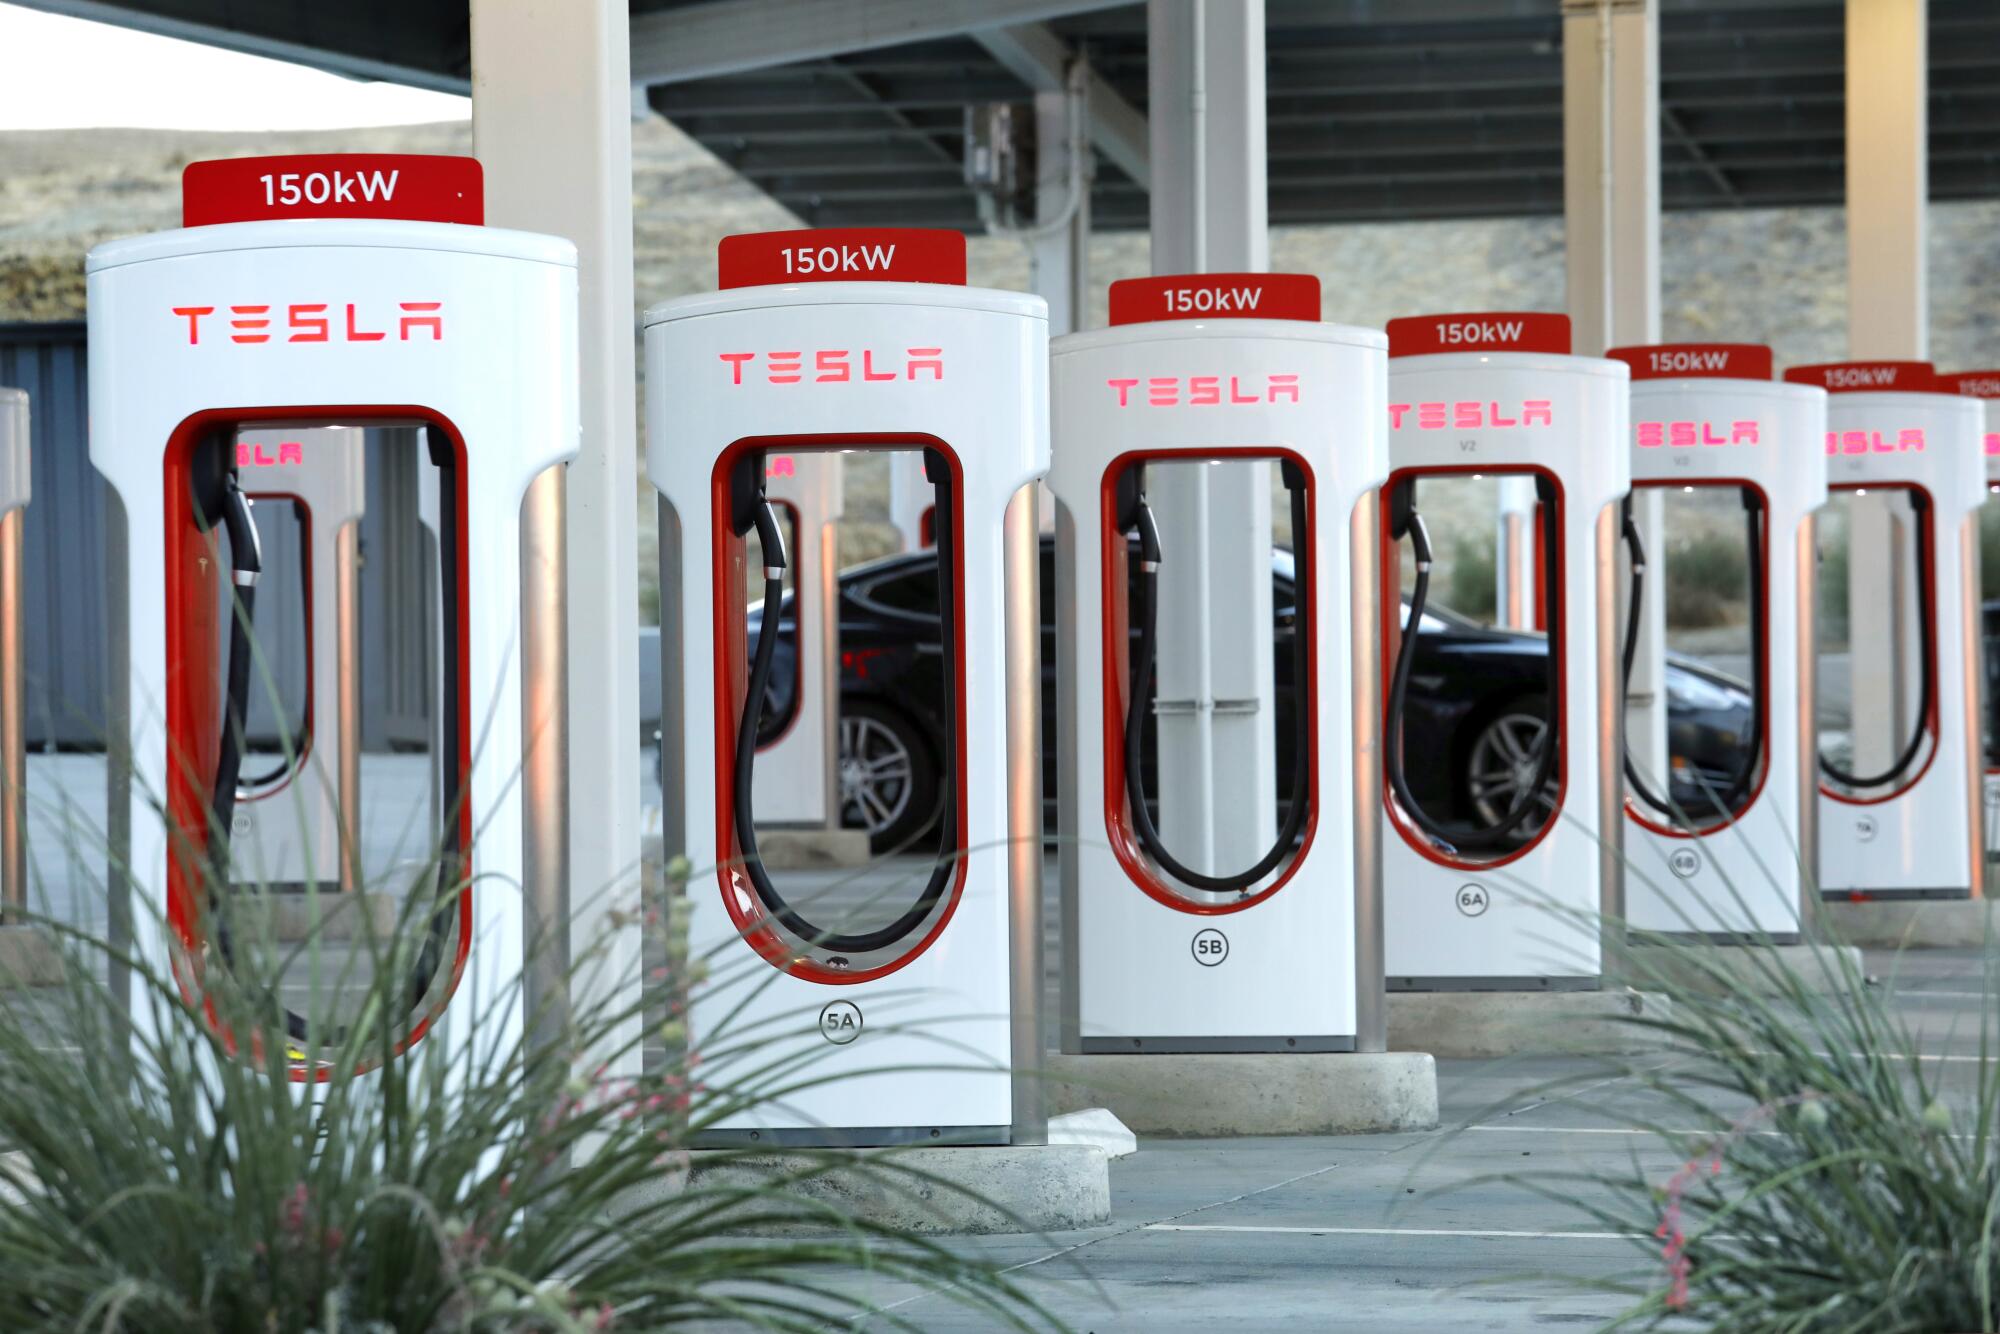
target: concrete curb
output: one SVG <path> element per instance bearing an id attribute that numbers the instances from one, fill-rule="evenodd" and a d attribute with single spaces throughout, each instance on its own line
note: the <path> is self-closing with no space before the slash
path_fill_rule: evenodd
<path id="1" fill-rule="evenodd" d="M 44 927 L 34 924 L 0 925 L 0 990 L 58 986 L 65 981 L 66 971 L 62 955 L 56 946 L 54 936 Z"/>
<path id="2" fill-rule="evenodd" d="M 239 893 L 230 906 L 236 932 L 254 939 L 266 939 L 282 944 L 297 944 L 313 938 L 323 941 L 365 940 L 370 929 L 378 940 L 389 942 L 399 925 L 400 905 L 393 896 L 377 893 L 347 893 L 339 891 L 265 893 L 252 890 Z"/>
<path id="3" fill-rule="evenodd" d="M 1822 920 L 1833 938 L 1856 947 L 1881 949 L 1918 948 L 1977 948 L 1986 943 L 1992 900 L 1871 900 L 1860 902 L 1827 901 L 1821 905 Z"/>
<path id="4" fill-rule="evenodd" d="M 1102 1055 L 1049 1054 L 1044 1084 L 1047 1105 L 1052 1113 L 1104 1106 L 1138 1135 L 1176 1137 L 1315 1135 L 1426 1130 L 1438 1124 L 1436 1063 L 1422 1051 L 1376 1054 L 1159 1053 Z"/>
<path id="5" fill-rule="evenodd" d="M 1662 996 L 1613 987 L 1595 991 L 1514 992 L 1391 992 L 1387 998 L 1387 1028 L 1391 1046 L 1426 1050 L 1439 1057 L 1485 1059 L 1522 1055 L 1626 1055 L 1658 1050 L 1667 1045 L 1665 1038 L 1628 1022 L 1633 1018 L 1670 1016 L 1670 1003 Z"/>
<path id="6" fill-rule="evenodd" d="M 1811 994 L 1835 994 L 1861 982 L 1867 976 L 1860 949 L 1850 945 L 1765 945 L 1737 946 L 1696 942 L 1672 946 L 1634 945 L 1630 955 L 1649 985 L 1655 981 L 1676 990 L 1702 993 L 1771 996 L 1782 992 L 1778 980 L 1768 975 L 1773 970 L 1799 980 Z"/>
<path id="7" fill-rule="evenodd" d="M 1094 1145 L 943 1147 L 853 1151 L 866 1165 L 825 1167 L 826 1153 L 696 1151 L 690 1155 L 686 1190 L 760 1187 L 802 1173 L 783 1187 L 787 1193 L 822 1204 L 840 1217 L 919 1233 L 969 1235 L 1062 1231 L 1101 1225 L 1110 1219 L 1108 1157 Z M 746 1229 L 745 1235 L 815 1235 L 839 1230 L 833 1225 Z"/>
<path id="8" fill-rule="evenodd" d="M 827 830 L 776 829 L 758 832 L 759 861 L 769 870 L 806 870 L 832 868 L 854 868 L 867 865 L 873 855 L 869 836 L 862 830 Z"/>

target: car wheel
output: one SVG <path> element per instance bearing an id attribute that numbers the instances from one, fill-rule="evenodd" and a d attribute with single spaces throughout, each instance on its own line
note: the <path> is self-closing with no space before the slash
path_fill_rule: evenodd
<path id="1" fill-rule="evenodd" d="M 838 772 L 843 827 L 864 829 L 870 836 L 872 850 L 880 855 L 905 848 L 918 838 L 936 817 L 938 786 L 935 761 L 922 734 L 903 714 L 870 701 L 849 699 L 842 702 Z"/>
<path id="2" fill-rule="evenodd" d="M 1533 780 L 1542 740 L 1546 730 L 1546 702 L 1539 696 L 1523 696 L 1507 702 L 1480 723 L 1465 754 L 1464 788 L 1470 815 L 1482 826 L 1496 825 L 1512 811 Z M 1556 809 L 1558 783 L 1552 774 L 1537 797 L 1535 813 L 1525 817 L 1515 829 L 1524 835 L 1534 832 Z"/>

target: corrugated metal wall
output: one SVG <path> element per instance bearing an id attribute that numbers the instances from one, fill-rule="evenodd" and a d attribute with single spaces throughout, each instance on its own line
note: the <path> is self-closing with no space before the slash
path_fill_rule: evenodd
<path id="1" fill-rule="evenodd" d="M 25 390 L 30 397 L 32 492 L 25 514 L 25 615 L 27 742 L 30 747 L 102 747 L 106 681 L 104 670 L 104 509 L 101 483 L 88 458 L 84 324 L 0 325 L 0 384 Z"/>
<path id="2" fill-rule="evenodd" d="M 24 389 L 30 395 L 32 494 L 25 521 L 27 744 L 32 748 L 98 749 L 103 745 L 106 705 L 105 492 L 88 456 L 85 327 L 82 323 L 0 326 L 0 385 Z M 362 525 L 362 745 L 369 750 L 426 743 L 428 648 L 424 619 L 432 570 L 417 519 L 417 439 L 410 430 L 370 431 L 367 442 L 367 512 Z M 291 579 L 268 581 L 260 591 L 257 617 L 260 627 L 300 625 L 302 589 Z M 303 699 L 303 643 L 284 648 L 296 635 L 278 635 L 269 655 L 281 699 Z M 266 539 L 274 568 L 297 568 L 283 558 L 297 544 L 288 524 L 275 524 Z M 252 733 L 270 729 L 269 707 L 253 703 Z"/>

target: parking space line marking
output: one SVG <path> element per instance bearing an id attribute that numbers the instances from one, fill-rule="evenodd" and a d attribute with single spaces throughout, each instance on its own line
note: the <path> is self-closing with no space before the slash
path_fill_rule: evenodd
<path id="1" fill-rule="evenodd" d="M 1144 1232 L 1206 1232 L 1399 1237 L 1596 1240 L 1633 1241 L 1631 1234 L 1600 1232 L 1420 1228 L 1256 1225 L 1216 1225 L 1160 1223 L 1145 1225 Z"/>

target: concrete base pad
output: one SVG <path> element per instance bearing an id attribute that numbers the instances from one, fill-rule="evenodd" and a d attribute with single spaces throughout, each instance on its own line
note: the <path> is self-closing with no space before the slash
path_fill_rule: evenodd
<path id="1" fill-rule="evenodd" d="M 1867 976 L 1860 949 L 1850 945 L 1774 945 L 1740 946 L 1716 943 L 1694 942 L 1669 946 L 1636 945 L 1631 948 L 1633 966 L 1641 985 L 1660 985 L 1712 993 L 1768 996 L 1781 994 L 1780 980 L 1770 974 L 1780 971 L 1803 983 L 1808 993 L 1827 994 L 1858 985 Z"/>
<path id="2" fill-rule="evenodd" d="M 322 941 L 363 940 L 370 929 L 378 940 L 388 941 L 399 925 L 399 904 L 392 896 L 376 893 L 344 893 L 334 888 L 313 893 L 299 891 L 239 893 L 231 907 L 237 930 L 254 938 L 269 939 L 281 944 L 295 944 L 315 937 Z"/>
<path id="3" fill-rule="evenodd" d="M 1032 1146 L 942 1147 L 855 1151 L 857 1157 L 887 1155 L 866 1171 L 840 1166 L 825 1169 L 826 1154 L 775 1152 L 747 1155 L 700 1150 L 691 1154 L 687 1184 L 690 1189 L 739 1188 L 807 1174 L 786 1184 L 787 1193 L 822 1203 L 845 1219 L 858 1219 L 915 1232 L 960 1235 L 1060 1231 L 1101 1225 L 1110 1219 L 1108 1158 L 1093 1145 L 1051 1145 Z M 833 1231 L 832 1227 L 759 1229 L 763 1235 Z"/>
<path id="4" fill-rule="evenodd" d="M 1850 945 L 1879 949 L 1978 947 L 1986 942 L 1992 900 L 1873 900 L 1861 902 L 1828 901 L 1820 906 L 1830 936 Z"/>
<path id="5" fill-rule="evenodd" d="M 1632 1018 L 1670 1014 L 1669 1003 L 1661 996 L 1612 987 L 1594 991 L 1508 992 L 1445 991 L 1437 992 L 1390 992 L 1387 998 L 1388 1040 L 1393 1047 L 1428 1051 L 1439 1057 L 1484 1059 L 1528 1054 L 1601 1055 L 1638 1054 L 1664 1047 L 1665 1040 L 1627 1022 Z"/>
<path id="6" fill-rule="evenodd" d="M 1429 1053 L 1400 1051 L 1388 1053 L 1049 1054 L 1044 1089 L 1051 1113 L 1104 1106 L 1140 1136 L 1222 1136 L 1311 1135 L 1422 1130 L 1438 1124 L 1436 1066 Z"/>
<path id="7" fill-rule="evenodd" d="M 0 990 L 61 985 L 66 976 L 62 955 L 57 949 L 53 935 L 42 926 L 30 924 L 0 925 Z"/>
<path id="8" fill-rule="evenodd" d="M 758 832 L 757 840 L 760 859 L 768 870 L 804 870 L 864 866 L 870 861 L 872 853 L 869 836 L 862 830 L 776 829 Z"/>

